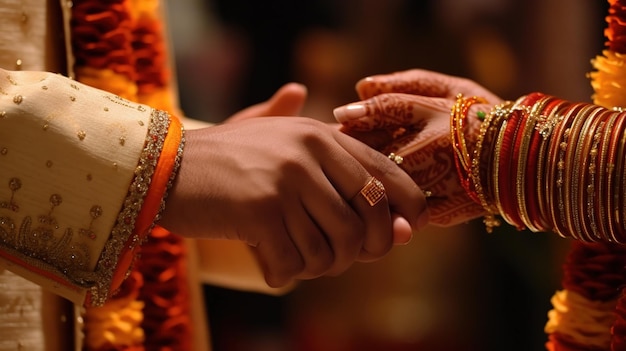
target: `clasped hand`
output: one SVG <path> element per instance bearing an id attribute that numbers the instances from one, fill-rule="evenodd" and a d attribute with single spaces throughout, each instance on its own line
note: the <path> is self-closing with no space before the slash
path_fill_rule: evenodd
<path id="1" fill-rule="evenodd" d="M 277 287 L 290 283 L 294 279 L 308 279 L 324 275 L 336 275 L 347 269 L 353 262 L 375 260 L 386 254 L 395 242 L 407 242 L 412 232 L 427 223 L 424 196 L 409 176 L 386 157 L 357 140 L 340 132 L 337 127 L 304 117 L 277 117 L 249 118 L 249 116 L 288 115 L 298 113 L 306 94 L 298 86 L 290 85 L 281 90 L 269 101 L 243 111 L 226 123 L 208 128 L 187 131 L 185 150 L 178 175 L 167 199 L 166 207 L 159 225 L 187 237 L 240 240 L 248 244 L 256 255 L 269 285 Z M 384 184 L 386 195 L 375 205 L 368 204 L 359 192 L 373 175 Z"/>

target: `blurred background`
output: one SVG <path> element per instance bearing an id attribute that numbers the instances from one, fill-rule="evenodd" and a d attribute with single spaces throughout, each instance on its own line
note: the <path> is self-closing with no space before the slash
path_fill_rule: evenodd
<path id="1" fill-rule="evenodd" d="M 590 59 L 600 53 L 604 44 L 604 18 L 608 5 L 601 1 L 575 0 L 436 0 L 169 0 L 167 4 L 182 107 L 188 116 L 217 123 L 240 109 L 266 99 L 285 82 L 296 81 L 307 85 L 310 96 L 303 115 L 332 122 L 332 108 L 357 100 L 353 83 L 369 75 L 415 68 L 428 69 L 471 78 L 508 100 L 533 91 L 540 91 L 571 100 L 590 101 L 592 91 L 586 74 L 591 70 Z M 488 235 L 480 221 L 450 228 L 430 227 L 416 235 L 409 245 L 396 248 L 380 262 L 356 265 L 339 277 L 303 282 L 292 292 L 279 298 L 206 286 L 204 290 L 215 351 L 222 351 L 317 351 L 420 350 L 439 351 L 542 350 L 546 338 L 543 329 L 553 292 L 560 288 L 561 265 L 569 243 L 553 234 L 539 234 L 502 227 Z"/>

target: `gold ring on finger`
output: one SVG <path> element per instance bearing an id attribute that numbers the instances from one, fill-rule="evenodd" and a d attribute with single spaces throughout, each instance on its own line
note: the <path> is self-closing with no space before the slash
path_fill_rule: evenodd
<path id="1" fill-rule="evenodd" d="M 369 204 L 371 206 L 376 205 L 385 195 L 385 189 L 383 183 L 376 178 L 371 176 L 368 181 L 365 185 L 360 191 L 360 193 Z"/>

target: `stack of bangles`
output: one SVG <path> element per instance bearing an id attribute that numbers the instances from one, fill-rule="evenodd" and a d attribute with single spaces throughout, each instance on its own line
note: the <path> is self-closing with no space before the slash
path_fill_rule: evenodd
<path id="1" fill-rule="evenodd" d="M 505 221 L 521 230 L 527 228 L 535 232 L 555 232 L 564 237 L 570 237 L 588 242 L 600 241 L 622 243 L 626 242 L 626 132 L 626 113 L 586 103 L 573 103 L 539 93 L 531 93 L 513 102 L 508 101 L 494 107 L 489 114 L 483 116 L 474 150 L 468 151 L 465 135 L 469 108 L 473 104 L 486 102 L 483 98 L 459 96 L 451 111 L 451 137 L 460 181 L 470 197 L 484 208 L 487 213 L 485 220 L 488 232 L 499 223 L 495 216 L 500 215 Z"/>

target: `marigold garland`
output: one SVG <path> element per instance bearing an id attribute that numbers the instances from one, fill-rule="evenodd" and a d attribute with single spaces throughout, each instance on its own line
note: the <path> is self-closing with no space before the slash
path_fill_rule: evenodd
<path id="1" fill-rule="evenodd" d="M 561 338 L 575 344 L 586 345 L 590 347 L 606 350 L 610 345 L 610 337 L 607 332 L 614 322 L 614 315 L 612 311 L 615 305 L 615 300 L 611 300 L 606 302 L 602 301 L 590 300 L 583 296 L 569 290 L 563 290 L 556 293 L 551 300 L 554 309 L 549 312 L 549 321 L 545 327 L 545 331 L 550 334 L 554 333 L 559 334 Z"/>
<path id="2" fill-rule="evenodd" d="M 626 295 L 624 287 L 626 280 L 626 246 L 608 243 L 593 243 L 573 242 L 563 269 L 564 275 L 562 282 L 564 290 L 555 294 L 552 301 L 554 309 L 549 312 L 549 320 L 545 329 L 549 336 L 546 345 L 546 350 L 555 351 L 603 350 L 609 351 L 626 350 Z M 607 39 L 605 51 L 591 61 L 595 71 L 589 74 L 594 93 L 592 97 L 594 103 L 609 108 L 622 107 L 626 98 L 626 6 L 622 0 L 607 0 L 610 6 L 606 21 L 608 25 L 604 32 Z"/>
<path id="3" fill-rule="evenodd" d="M 124 0 L 90 1 L 86 0 L 73 1 L 71 20 L 71 30 L 72 48 L 76 67 L 88 67 L 98 69 L 109 69 L 117 73 L 127 76 L 129 80 L 135 81 L 135 70 L 132 49 L 132 34 L 133 24 L 130 14 L 130 5 L 128 1 Z M 102 81 L 99 85 L 107 85 L 106 81 Z M 81 76 L 76 76 L 79 81 Z"/>
<path id="4" fill-rule="evenodd" d="M 77 67 L 75 70 L 77 76 L 80 77 L 80 81 L 88 85 L 96 87 L 97 86 L 104 88 L 108 91 L 128 100 L 137 100 L 138 89 L 136 84 L 132 81 L 126 75 L 118 73 L 110 69 L 98 69 L 86 66 L 82 67 Z"/>
<path id="5" fill-rule="evenodd" d="M 73 53 L 76 60 L 75 71 L 77 80 L 98 88 L 112 92 L 130 100 L 148 104 L 152 107 L 178 113 L 172 87 L 159 0 L 75 0 L 72 7 L 71 30 Z M 85 349 L 93 350 L 190 350 L 192 337 L 185 245 L 181 237 L 156 227 L 141 248 L 142 256 L 137 262 L 129 278 L 122 284 L 121 291 L 100 308 L 87 308 L 85 312 Z"/>
<path id="6" fill-rule="evenodd" d="M 189 315 L 190 292 L 186 289 L 181 289 L 181 282 L 187 281 L 186 250 L 182 238 L 171 234 L 162 228 L 158 227 L 152 231 L 150 241 L 142 249 L 142 259 L 137 262 L 137 269 L 144 273 L 145 284 L 141 292 L 141 299 L 147 305 L 144 311 L 145 317 L 142 325 L 147 335 L 152 336 L 145 341 L 146 350 L 192 350 L 191 337 L 180 337 L 190 335 L 191 321 Z"/>
<path id="7" fill-rule="evenodd" d="M 626 84 L 626 65 L 623 63 L 626 62 L 626 55 L 607 50 L 603 50 L 603 55 L 593 58 L 592 63 L 596 71 L 590 73 L 589 75 L 594 92 L 592 99 L 595 104 L 607 107 L 619 106 L 624 104 L 626 93 L 623 88 Z"/>
<path id="8" fill-rule="evenodd" d="M 87 349 L 96 350 L 117 349 L 121 347 L 134 347 L 142 344 L 145 337 L 144 332 L 140 325 L 143 318 L 143 313 L 144 303 L 138 300 L 140 288 L 143 284 L 143 276 L 138 272 L 132 272 L 125 282 L 115 298 L 111 300 L 101 307 L 95 307 L 89 308 L 89 312 L 84 315 L 84 323 L 85 345 Z"/>
<path id="9" fill-rule="evenodd" d="M 612 338 L 612 351 L 626 350 L 626 290 L 622 289 L 618 302 L 615 308 L 616 319 L 611 330 Z"/>
<path id="10" fill-rule="evenodd" d="M 550 336 L 547 348 L 551 350 L 611 350 L 611 339 L 610 330 L 616 318 L 614 311 L 623 283 L 626 264 L 626 246 L 607 243 L 587 243 L 574 241 L 563 267 L 564 275 L 562 283 L 564 290 L 556 293 L 552 300 L 554 308 L 548 313 L 549 319 L 545 329 Z"/>

